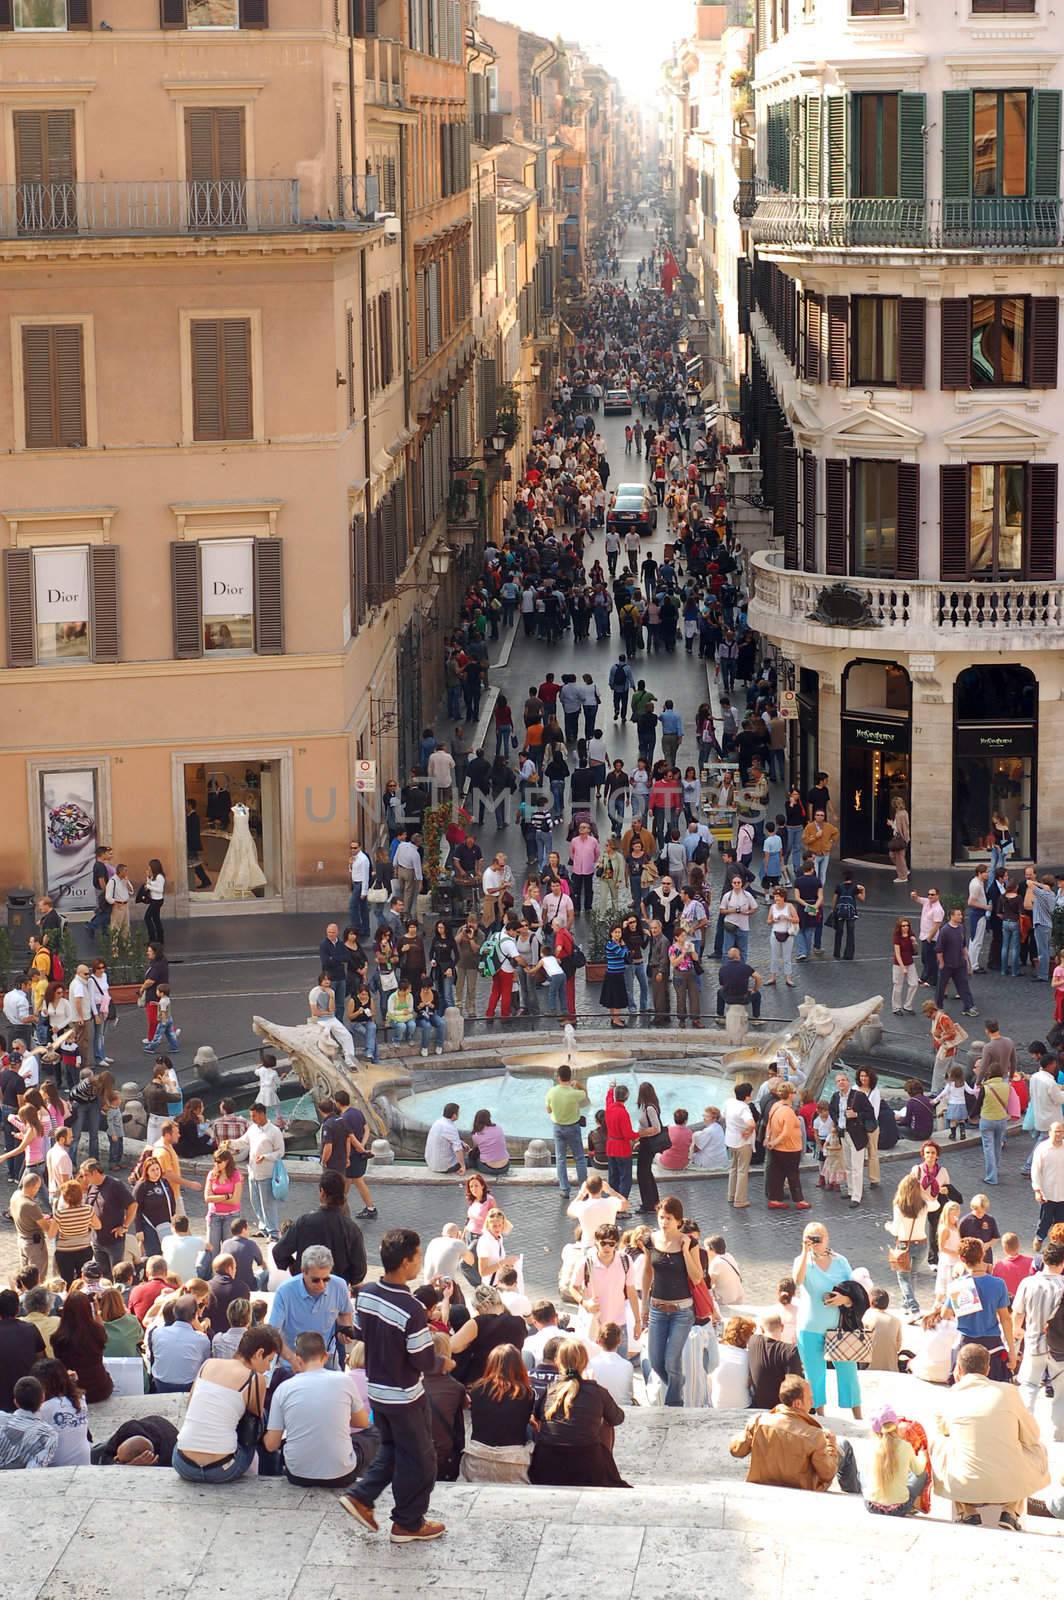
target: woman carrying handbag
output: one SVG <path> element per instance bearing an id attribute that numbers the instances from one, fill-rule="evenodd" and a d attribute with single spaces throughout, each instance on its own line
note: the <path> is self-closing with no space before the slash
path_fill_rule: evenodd
<path id="1" fill-rule="evenodd" d="M 903 1299 L 903 1311 L 909 1315 L 918 1315 L 919 1305 L 915 1290 L 916 1273 L 927 1244 L 927 1219 L 931 1199 L 918 1177 L 909 1172 L 901 1179 L 894 1194 L 892 1220 L 885 1224 L 886 1231 L 894 1236 L 895 1244 L 888 1251 L 888 1262 L 896 1274 Z"/>

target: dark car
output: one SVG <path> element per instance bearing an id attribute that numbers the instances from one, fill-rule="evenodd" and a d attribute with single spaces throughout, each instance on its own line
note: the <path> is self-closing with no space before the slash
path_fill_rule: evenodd
<path id="1" fill-rule="evenodd" d="M 603 404 L 603 410 L 605 415 L 614 414 L 630 415 L 633 409 L 631 395 L 627 389 L 611 389 L 606 392 Z"/>
<path id="2" fill-rule="evenodd" d="M 617 488 L 614 500 L 607 513 L 607 526 L 623 534 L 634 524 L 642 535 L 652 533 L 657 525 L 657 506 L 648 486 L 641 483 L 621 483 Z"/>

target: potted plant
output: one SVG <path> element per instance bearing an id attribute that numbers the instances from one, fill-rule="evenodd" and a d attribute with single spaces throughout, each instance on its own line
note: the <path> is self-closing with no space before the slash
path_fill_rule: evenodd
<path id="1" fill-rule="evenodd" d="M 107 965 L 111 999 L 114 1005 L 135 1004 L 147 964 L 147 935 L 142 922 L 128 928 L 102 930 L 95 936 L 95 946 L 98 954 Z"/>

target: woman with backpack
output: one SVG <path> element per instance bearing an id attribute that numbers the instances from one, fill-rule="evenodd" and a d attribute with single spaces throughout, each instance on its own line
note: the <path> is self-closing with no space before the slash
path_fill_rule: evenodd
<path id="1" fill-rule="evenodd" d="M 847 870 L 844 874 L 842 883 L 836 886 L 832 911 L 829 919 L 834 929 L 834 959 L 840 959 L 853 960 L 855 949 L 855 925 L 858 915 L 858 903 L 866 898 L 864 886 L 856 884 L 852 871 Z"/>

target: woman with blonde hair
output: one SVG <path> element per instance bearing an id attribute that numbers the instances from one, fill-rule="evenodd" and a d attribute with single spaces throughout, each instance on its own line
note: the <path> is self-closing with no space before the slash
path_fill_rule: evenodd
<path id="1" fill-rule="evenodd" d="M 876 1440 L 869 1468 L 865 1507 L 873 1514 L 901 1517 L 914 1515 L 928 1482 L 928 1460 L 924 1450 L 917 1451 L 899 1432 L 899 1419 L 891 1406 L 885 1405 L 872 1416 L 871 1424 Z"/>
<path id="2" fill-rule="evenodd" d="M 531 1483 L 571 1486 L 630 1487 L 620 1478 L 612 1453 L 614 1429 L 624 1421 L 624 1413 L 605 1387 L 588 1376 L 588 1354 L 583 1342 L 567 1338 L 560 1346 L 555 1357 L 559 1377 L 549 1387 L 543 1409 L 543 1419 L 533 1451 L 530 1472 Z"/>
<path id="3" fill-rule="evenodd" d="M 903 1298 L 903 1310 L 913 1316 L 920 1311 L 915 1289 L 915 1280 L 918 1266 L 927 1246 L 927 1219 L 930 1201 L 917 1176 L 908 1172 L 900 1181 L 894 1194 L 892 1220 L 884 1225 L 886 1230 L 894 1236 L 895 1243 L 888 1252 L 889 1263 L 895 1272 Z"/>

